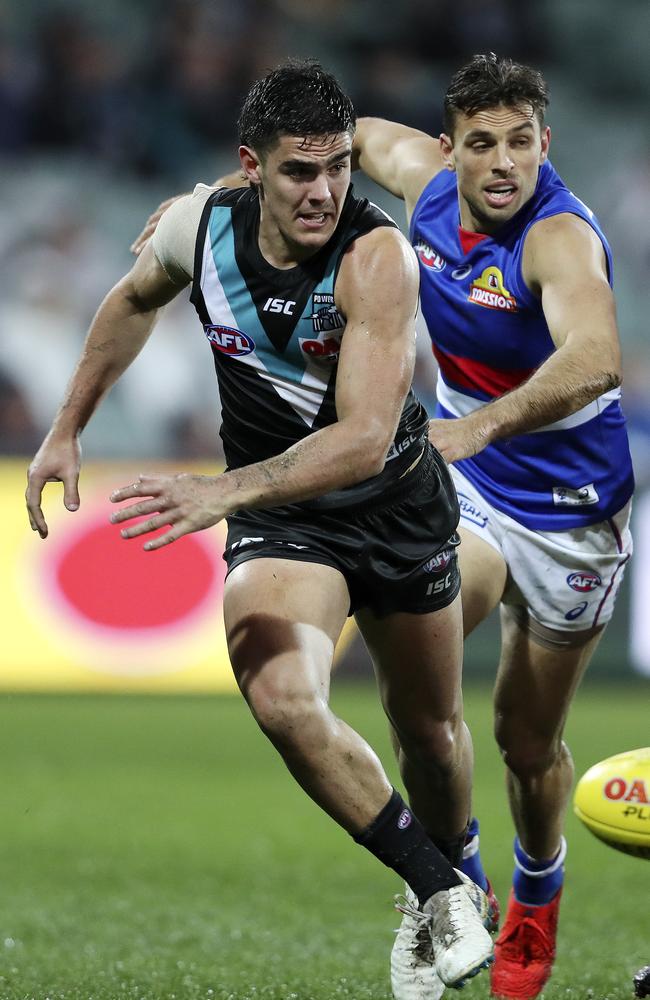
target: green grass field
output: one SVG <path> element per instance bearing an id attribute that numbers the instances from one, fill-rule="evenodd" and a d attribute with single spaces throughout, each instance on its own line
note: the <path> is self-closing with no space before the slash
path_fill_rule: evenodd
<path id="1" fill-rule="evenodd" d="M 259 1000 L 385 1000 L 389 999 L 388 958 L 397 917 L 390 902 L 399 882 L 339 830 L 297 789 L 237 698 L 48 697 L 4 695 L 0 697 L 0 743 L 2 766 L 2 830 L 0 842 L 0 1000 Z M 556 972 L 545 999 L 631 998 L 631 975 L 650 960 L 650 865 L 602 846 L 570 816 L 568 870 Z M 591 684 L 581 690 L 567 731 L 579 772 L 606 755 L 650 743 L 648 684 L 612 687 Z M 476 809 L 482 820 L 482 849 L 487 868 L 504 903 L 511 871 L 511 831 L 498 755 L 492 741 L 488 690 L 470 686 L 466 691 L 466 710 L 476 744 Z M 334 691 L 334 708 L 370 740 L 395 776 L 382 717 L 373 689 L 337 682 Z M 463 991 L 465 1000 L 489 996 L 485 973 Z"/>

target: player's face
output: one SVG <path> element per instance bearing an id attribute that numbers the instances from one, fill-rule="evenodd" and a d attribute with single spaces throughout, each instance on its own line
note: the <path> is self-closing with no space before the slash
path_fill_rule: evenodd
<path id="1" fill-rule="evenodd" d="M 510 219 L 534 195 L 539 168 L 546 158 L 550 139 L 550 129 L 541 127 L 531 105 L 512 107 L 501 105 L 478 112 L 471 116 L 458 113 L 452 137 L 441 135 L 441 148 L 447 167 L 457 173 L 461 223 L 468 230 L 490 234 Z"/>
<path id="2" fill-rule="evenodd" d="M 284 267 L 313 255 L 331 238 L 338 223 L 350 183 L 352 136 L 346 132 L 331 136 L 314 136 L 304 137 L 282 136 L 274 147 L 261 158 L 245 146 L 240 149 L 242 165 L 250 180 L 261 185 L 260 247 L 271 262 Z"/>

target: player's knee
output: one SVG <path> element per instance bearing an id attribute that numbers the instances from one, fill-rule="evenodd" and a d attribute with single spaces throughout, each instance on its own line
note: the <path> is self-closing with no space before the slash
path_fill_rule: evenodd
<path id="1" fill-rule="evenodd" d="M 549 770 L 557 759 L 561 744 L 554 738 L 497 727 L 496 732 L 496 739 L 504 761 L 509 769 L 519 777 L 533 777 Z"/>
<path id="2" fill-rule="evenodd" d="M 300 689 L 288 689 L 283 685 L 265 682 L 252 685 L 246 694 L 247 701 L 258 724 L 265 734 L 277 745 L 297 746 L 315 738 L 324 725 L 327 707 L 323 700 L 312 691 Z"/>
<path id="3" fill-rule="evenodd" d="M 451 771 L 456 769 L 459 759 L 462 754 L 462 720 L 454 716 L 453 718 L 439 721 L 423 720 L 419 723 L 414 723 L 407 732 L 400 732 L 400 742 L 406 757 L 427 770 Z"/>

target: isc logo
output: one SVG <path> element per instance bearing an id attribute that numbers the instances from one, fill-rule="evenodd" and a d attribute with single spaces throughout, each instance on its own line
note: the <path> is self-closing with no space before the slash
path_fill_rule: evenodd
<path id="1" fill-rule="evenodd" d="M 225 326 L 212 324 L 204 326 L 205 333 L 212 347 L 224 354 L 231 356 L 242 356 L 250 354 L 255 350 L 255 343 L 248 335 L 236 329 Z"/>
<path id="2" fill-rule="evenodd" d="M 445 577 L 429 584 L 426 592 L 426 596 L 430 596 L 434 594 L 440 594 L 451 585 L 451 573 L 447 573 Z"/>
<path id="3" fill-rule="evenodd" d="M 292 315 L 293 309 L 297 302 L 293 300 L 284 300 L 280 298 L 275 298 L 269 297 L 266 301 L 263 307 L 263 311 L 274 313 L 281 313 L 287 315 Z"/>

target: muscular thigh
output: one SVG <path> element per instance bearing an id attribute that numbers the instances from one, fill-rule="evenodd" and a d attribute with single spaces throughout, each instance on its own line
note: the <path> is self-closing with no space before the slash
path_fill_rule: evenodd
<path id="1" fill-rule="evenodd" d="M 247 697 L 257 684 L 274 685 L 280 697 L 303 686 L 327 691 L 334 648 L 348 613 L 349 593 L 342 573 L 330 566 L 286 559 L 257 558 L 240 563 L 228 574 L 224 595 L 224 619 L 231 662 L 240 688 Z"/>
<path id="2" fill-rule="evenodd" d="M 503 551 L 503 536 L 496 512 L 484 500 L 475 488 L 457 468 L 450 466 L 459 501 L 460 513 L 459 533 L 461 540 L 459 555 L 464 632 L 466 636 L 497 607 L 503 596 L 507 584 L 508 570 Z"/>
<path id="3" fill-rule="evenodd" d="M 497 607 L 503 596 L 508 574 L 506 562 L 497 548 L 460 523 L 459 533 L 461 540 L 459 551 L 459 559 L 461 578 L 461 592 L 463 612 L 463 628 L 465 637 Z"/>
<path id="4" fill-rule="evenodd" d="M 516 743 L 538 740 L 546 745 L 561 736 L 573 696 L 603 631 L 586 633 L 583 637 L 575 636 L 573 646 L 553 648 L 540 644 L 529 630 L 521 626 L 506 608 L 502 608 L 502 649 L 495 690 L 495 725 L 500 742 Z"/>
<path id="5" fill-rule="evenodd" d="M 440 610 L 424 614 L 397 613 L 379 619 L 367 610 L 357 613 L 357 621 L 372 658 L 384 707 L 397 732 L 448 719 L 461 711 L 462 627 L 460 598 L 456 597 L 450 604 Z"/>

